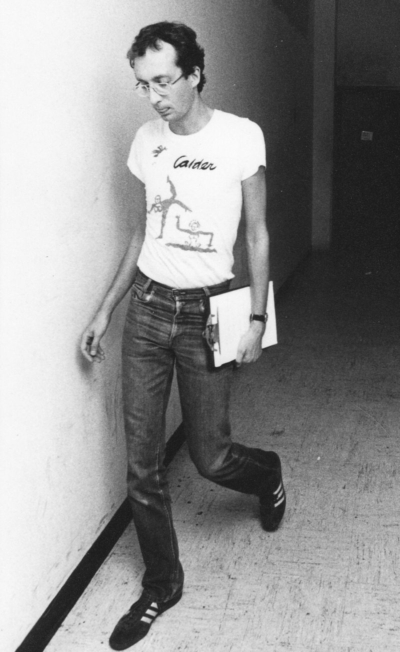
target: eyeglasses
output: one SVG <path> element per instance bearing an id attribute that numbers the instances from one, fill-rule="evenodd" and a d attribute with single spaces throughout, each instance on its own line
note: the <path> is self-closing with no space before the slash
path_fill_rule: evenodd
<path id="1" fill-rule="evenodd" d="M 135 90 L 140 98 L 148 98 L 150 94 L 150 89 L 154 90 L 159 96 L 165 96 L 169 94 L 172 86 L 178 82 L 184 75 L 184 72 L 177 79 L 172 82 L 156 82 L 148 83 L 138 82 L 135 87 Z"/>

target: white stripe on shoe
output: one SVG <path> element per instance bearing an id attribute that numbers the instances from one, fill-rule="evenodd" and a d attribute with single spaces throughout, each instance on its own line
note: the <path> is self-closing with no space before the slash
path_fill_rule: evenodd
<path id="1" fill-rule="evenodd" d="M 153 602 L 147 609 L 145 613 L 140 620 L 148 624 L 151 624 L 158 615 L 159 613 L 158 607 L 157 603 Z"/>
<path id="2" fill-rule="evenodd" d="M 274 507 L 278 507 L 285 499 L 285 493 L 283 487 L 282 482 L 281 482 L 277 489 L 272 493 L 276 495 L 276 501 L 278 502 L 274 502 Z"/>

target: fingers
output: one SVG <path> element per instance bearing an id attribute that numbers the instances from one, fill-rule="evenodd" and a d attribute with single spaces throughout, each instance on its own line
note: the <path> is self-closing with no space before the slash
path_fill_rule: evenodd
<path id="1" fill-rule="evenodd" d="M 245 352 L 240 348 L 239 347 L 237 354 L 235 362 L 236 363 L 236 367 L 240 367 L 243 362 L 245 362 Z"/>
<path id="2" fill-rule="evenodd" d="M 260 356 L 262 351 L 261 347 L 244 343 L 243 345 L 239 345 L 236 358 L 236 366 L 239 367 L 243 364 L 249 364 L 255 362 Z"/>
<path id="3" fill-rule="evenodd" d="M 85 359 L 91 362 L 101 363 L 105 359 L 105 355 L 100 343 L 100 342 L 106 331 L 110 320 L 109 315 L 101 311 L 100 311 L 84 331 L 81 342 L 81 352 Z"/>
<path id="4" fill-rule="evenodd" d="M 101 363 L 105 359 L 105 355 L 103 350 L 100 344 L 100 337 L 97 336 L 90 330 L 85 332 L 82 338 L 81 347 L 81 351 L 86 360 L 90 362 L 94 362 Z"/>
<path id="5" fill-rule="evenodd" d="M 242 364 L 249 364 L 255 362 L 260 356 L 262 352 L 261 340 L 262 332 L 250 327 L 249 329 L 241 338 L 239 342 L 236 359 L 236 365 L 238 368 Z"/>
<path id="6" fill-rule="evenodd" d="M 244 334 L 239 342 L 236 359 L 236 367 L 241 367 L 242 363 L 246 363 L 251 362 L 251 343 L 249 339 L 248 333 Z"/>
<path id="7" fill-rule="evenodd" d="M 103 350 L 99 343 L 96 344 L 93 342 L 90 347 L 89 355 L 91 360 L 91 361 L 95 362 L 100 363 L 105 359 L 105 355 Z"/>
<path id="8" fill-rule="evenodd" d="M 239 367 L 243 364 L 250 364 L 254 362 L 259 358 L 259 354 L 252 355 L 245 353 L 243 355 L 239 356 L 237 356 L 236 361 L 236 366 Z"/>

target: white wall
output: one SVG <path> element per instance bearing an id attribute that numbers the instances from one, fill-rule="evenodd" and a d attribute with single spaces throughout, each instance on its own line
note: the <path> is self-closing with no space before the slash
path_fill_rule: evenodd
<path id="1" fill-rule="evenodd" d="M 120 409 L 118 336 L 121 326 L 121 311 L 115 320 L 106 341 L 107 361 L 104 367 L 87 368 L 77 352 L 78 338 L 110 278 L 129 232 L 129 207 L 133 202 L 124 163 L 128 142 L 136 121 L 129 106 L 132 80 L 122 55 L 129 37 L 123 3 L 36 0 L 31 3 L 14 0 L 3 4 L 2 90 L 2 157 L 1 238 L 2 296 L 2 430 L 1 482 L 2 584 L 5 612 L 0 619 L 7 638 L 1 649 L 6 651 L 22 640 L 124 498 L 125 461 Z"/>
<path id="2" fill-rule="evenodd" d="M 114 273 L 131 231 L 131 214 L 135 207 L 125 163 L 131 139 L 138 126 L 153 114 L 147 105 L 133 97 L 134 78 L 124 55 L 138 30 L 145 24 L 164 19 L 180 19 L 195 27 L 206 50 L 206 99 L 215 106 L 259 121 L 267 136 L 271 172 L 269 224 L 273 238 L 273 274 L 278 286 L 307 251 L 310 243 L 310 172 L 303 181 L 294 170 L 293 158 L 311 171 L 311 117 L 310 90 L 305 83 L 296 86 L 296 78 L 307 80 L 311 47 L 270 2 L 231 0 L 196 2 L 192 0 L 34 0 L 4 0 L 2 4 L 2 51 L 1 85 L 4 90 L 1 118 L 2 159 L 1 230 L 1 312 L 2 447 L 0 465 L 1 499 L 0 519 L 3 604 L 1 649 L 10 652 L 21 642 L 125 498 L 125 448 L 120 412 L 120 340 L 125 304 L 117 311 L 105 342 L 107 360 L 103 366 L 88 367 L 77 352 L 80 335 Z M 300 136 L 293 147 L 293 106 L 300 111 Z M 176 397 L 172 406 L 170 428 L 180 420 Z M 243 245 L 237 247 L 239 275 L 244 276 Z"/>

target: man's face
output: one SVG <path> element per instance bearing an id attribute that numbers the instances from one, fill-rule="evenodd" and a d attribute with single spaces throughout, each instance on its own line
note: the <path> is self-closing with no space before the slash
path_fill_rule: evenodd
<path id="1" fill-rule="evenodd" d="M 164 120 L 171 123 L 179 121 L 187 115 L 192 107 L 197 93 L 196 87 L 199 82 L 200 75 L 198 70 L 187 78 L 183 77 L 170 87 L 168 95 L 160 96 L 151 88 L 149 99 L 154 108 Z M 162 45 L 161 49 L 155 51 L 148 48 L 143 57 L 136 58 L 134 64 L 134 70 L 137 80 L 144 83 L 159 82 L 174 82 L 182 75 L 182 71 L 176 64 L 176 51 L 172 45 L 161 41 Z"/>

